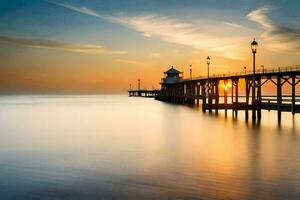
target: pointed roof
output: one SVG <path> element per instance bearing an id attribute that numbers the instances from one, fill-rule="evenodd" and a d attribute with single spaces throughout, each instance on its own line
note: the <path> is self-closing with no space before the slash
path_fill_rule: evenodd
<path id="1" fill-rule="evenodd" d="M 179 74 L 183 72 L 178 71 L 178 70 L 173 68 L 173 66 L 168 70 L 163 73 L 166 74 Z"/>

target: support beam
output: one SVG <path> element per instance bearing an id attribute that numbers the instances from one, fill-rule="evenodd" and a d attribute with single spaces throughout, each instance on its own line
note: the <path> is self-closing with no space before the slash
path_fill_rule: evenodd
<path id="1" fill-rule="evenodd" d="M 226 85 L 227 85 L 228 80 L 224 80 L 225 87 L 224 88 L 224 103 L 226 106 L 228 102 L 227 101 L 227 95 L 228 97 L 227 89 Z M 227 108 L 225 108 L 225 116 L 227 116 Z"/>
<path id="2" fill-rule="evenodd" d="M 238 84 L 239 80 L 237 80 L 239 79 L 235 80 L 235 100 L 236 106 L 238 106 L 239 98 L 238 88 Z M 235 111 L 235 115 L 237 118 L 238 114 L 238 110 L 236 107 Z"/>
<path id="3" fill-rule="evenodd" d="M 205 112 L 206 112 L 206 84 L 204 81 L 204 84 L 203 82 L 201 87 L 202 89 L 201 88 L 202 95 L 202 111 Z"/>
<path id="4" fill-rule="evenodd" d="M 234 81 L 235 80 L 231 79 L 231 86 L 232 84 L 231 89 L 231 103 L 233 106 L 232 112 L 232 116 L 234 117 L 234 113 L 235 115 L 234 110 Z"/>
<path id="5" fill-rule="evenodd" d="M 215 110 L 216 114 L 218 114 L 218 110 L 219 100 L 219 81 L 217 81 L 216 84 L 216 100 L 215 98 L 216 109 Z"/>
<path id="6" fill-rule="evenodd" d="M 249 81 L 246 77 L 245 79 L 246 85 L 245 83 L 246 89 L 246 104 L 247 108 L 245 110 L 245 120 L 248 121 L 249 117 L 248 105 L 249 105 L 250 90 Z"/>
<path id="7" fill-rule="evenodd" d="M 256 99 L 255 95 L 256 91 L 256 82 L 255 78 L 253 78 L 252 83 L 252 120 L 255 121 L 256 121 Z"/>
<path id="8" fill-rule="evenodd" d="M 197 89 L 196 93 L 197 95 L 197 99 L 196 102 L 197 100 L 197 105 L 199 108 L 199 102 L 200 90 L 200 86 L 197 82 L 196 91 Z"/>
<path id="9" fill-rule="evenodd" d="M 261 77 L 258 77 L 257 86 L 257 104 L 256 102 L 257 108 L 257 116 L 259 122 L 261 119 L 261 105 L 262 101 L 261 92 Z"/>
<path id="10" fill-rule="evenodd" d="M 295 100 L 296 89 L 295 76 L 293 76 L 292 79 L 292 98 L 291 111 L 294 116 L 295 114 L 295 106 L 296 98 Z"/>
<path id="11" fill-rule="evenodd" d="M 281 112 L 282 96 L 282 89 L 281 78 L 279 75 L 277 78 L 277 103 L 278 117 L 278 121 L 280 124 L 281 120 Z"/>

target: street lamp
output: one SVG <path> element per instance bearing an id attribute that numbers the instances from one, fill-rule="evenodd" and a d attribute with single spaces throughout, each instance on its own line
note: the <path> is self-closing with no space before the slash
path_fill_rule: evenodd
<path id="1" fill-rule="evenodd" d="M 246 75 L 246 71 L 247 67 L 245 65 L 244 68 L 245 73 Z"/>
<path id="2" fill-rule="evenodd" d="M 192 65 L 190 65 L 190 79 L 192 79 Z"/>
<path id="3" fill-rule="evenodd" d="M 265 69 L 264 65 L 261 65 L 262 71 L 263 74 L 265 70 L 263 69 Z"/>
<path id="4" fill-rule="evenodd" d="M 138 90 L 142 89 L 140 87 L 140 79 L 138 79 Z"/>
<path id="5" fill-rule="evenodd" d="M 252 119 L 255 120 L 256 118 L 255 109 L 254 104 L 255 106 L 255 89 L 256 85 L 255 80 L 255 57 L 257 50 L 258 43 L 254 39 L 252 43 L 251 44 L 251 48 L 253 56 L 253 69 L 252 84 L 253 84 L 252 87 L 252 103 L 253 107 L 252 114 Z"/>
<path id="6" fill-rule="evenodd" d="M 209 68 L 210 62 L 210 58 L 209 55 L 206 59 L 207 61 L 208 71 L 207 75 L 208 73 L 208 80 L 209 78 Z"/>

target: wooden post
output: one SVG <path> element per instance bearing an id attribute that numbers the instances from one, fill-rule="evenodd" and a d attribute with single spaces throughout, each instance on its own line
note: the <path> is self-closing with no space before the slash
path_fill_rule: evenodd
<path id="1" fill-rule="evenodd" d="M 209 109 L 209 113 L 212 113 L 212 100 L 213 88 L 211 87 L 213 87 L 212 83 L 209 83 L 208 86 L 208 97 Z"/>
<path id="2" fill-rule="evenodd" d="M 236 94 L 235 99 L 236 106 L 235 113 L 236 118 L 238 115 L 238 110 L 237 105 L 238 107 L 238 100 L 239 102 L 238 97 L 239 99 L 238 90 L 238 80 L 239 82 L 238 78 L 235 82 L 235 96 Z"/>
<path id="3" fill-rule="evenodd" d="M 231 97 L 232 111 L 232 115 L 234 118 L 234 113 L 235 115 L 234 110 L 234 81 L 235 80 L 231 79 L 231 86 L 232 84 L 231 89 Z"/>
<path id="4" fill-rule="evenodd" d="M 191 86 L 193 90 L 192 91 L 192 98 L 191 96 L 192 100 L 192 104 L 195 105 L 196 91 L 196 85 L 193 83 Z"/>
<path id="5" fill-rule="evenodd" d="M 227 89 L 226 84 L 227 86 L 227 80 L 224 80 L 225 87 L 224 88 L 224 100 L 225 112 L 225 116 L 227 116 Z"/>
<path id="6" fill-rule="evenodd" d="M 278 117 L 278 121 L 280 124 L 281 120 L 281 112 L 282 96 L 282 89 L 281 78 L 279 75 L 277 78 L 277 103 Z"/>
<path id="7" fill-rule="evenodd" d="M 247 108 L 245 110 L 245 120 L 248 121 L 249 117 L 249 110 L 248 112 L 249 100 L 250 92 L 249 81 L 246 77 L 245 79 L 246 85 L 245 83 L 246 87 L 246 106 Z"/>
<path id="8" fill-rule="evenodd" d="M 261 77 L 258 77 L 258 83 L 257 98 L 257 105 L 258 107 L 257 112 L 257 116 L 259 122 L 261 119 L 261 105 L 262 101 L 261 94 Z"/>
<path id="9" fill-rule="evenodd" d="M 200 89 L 200 85 L 199 87 L 198 82 L 196 87 L 197 93 L 197 101 L 196 99 L 197 103 L 197 107 L 199 107 L 199 103 Z"/>
<path id="10" fill-rule="evenodd" d="M 216 114 L 218 114 L 218 110 L 219 100 L 219 81 L 217 81 L 216 84 L 216 100 L 215 98 L 216 109 L 215 110 Z"/>
<path id="11" fill-rule="evenodd" d="M 291 110 L 293 115 L 295 115 L 295 97 L 296 89 L 295 76 L 293 76 L 292 79 L 292 101 Z"/>
<path id="12" fill-rule="evenodd" d="M 256 90 L 256 80 L 257 79 L 253 78 L 252 83 L 252 120 L 255 121 L 256 119 L 256 100 L 255 96 Z"/>
<path id="13" fill-rule="evenodd" d="M 203 88 L 201 90 L 202 94 L 202 111 L 205 112 L 206 112 L 206 83 L 204 82 L 201 87 Z"/>
<path id="14" fill-rule="evenodd" d="M 140 83 L 141 83 L 139 78 L 138 81 L 138 90 L 140 90 Z"/>

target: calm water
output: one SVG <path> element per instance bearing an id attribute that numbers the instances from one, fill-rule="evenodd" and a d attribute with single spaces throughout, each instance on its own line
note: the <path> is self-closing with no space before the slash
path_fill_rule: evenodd
<path id="1" fill-rule="evenodd" d="M 240 113 L 236 121 L 230 115 L 226 118 L 222 113 L 218 116 L 206 114 L 195 108 L 177 106 L 143 98 L 129 98 L 125 96 L 4 96 L 0 97 L 0 199 L 195 199 L 300 199 L 300 114 L 294 118 L 288 113 L 283 115 L 283 121 L 280 128 L 277 124 L 276 112 L 263 112 L 263 118 L 260 126 L 245 123 L 244 114 Z"/>

